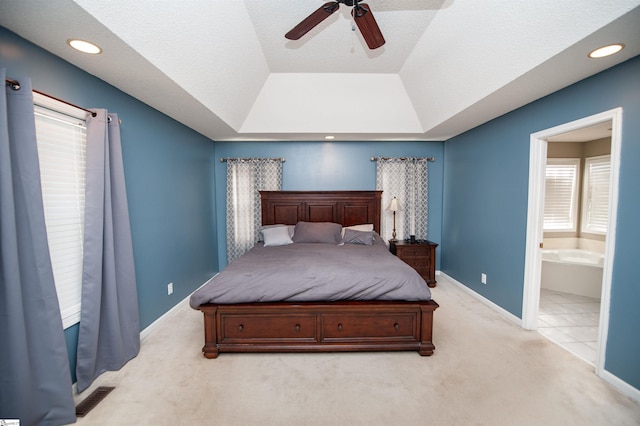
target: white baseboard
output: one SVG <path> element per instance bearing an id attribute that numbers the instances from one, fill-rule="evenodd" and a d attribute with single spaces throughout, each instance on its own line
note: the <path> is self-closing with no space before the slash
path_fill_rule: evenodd
<path id="1" fill-rule="evenodd" d="M 144 341 L 147 337 L 161 325 L 173 316 L 177 311 L 177 310 L 188 302 L 190 295 L 184 299 L 179 302 L 173 307 L 152 323 L 140 332 L 140 342 Z"/>
<path id="2" fill-rule="evenodd" d="M 473 290 L 465 285 L 442 272 L 438 270 L 438 275 L 442 275 L 449 281 L 458 287 L 494 310 L 506 319 L 522 327 L 522 320 L 515 315 L 496 304 Z"/>
<path id="3" fill-rule="evenodd" d="M 523 325 L 522 320 L 516 316 L 512 314 L 493 302 L 485 298 L 460 282 L 452 278 L 446 274 L 438 270 L 437 275 L 442 275 L 453 284 L 496 311 L 507 319 L 522 327 Z M 603 369 L 601 373 L 596 375 L 599 377 L 618 391 L 632 400 L 636 403 L 640 404 L 640 390 L 634 387 L 608 371 Z"/>
<path id="4" fill-rule="evenodd" d="M 155 329 L 168 320 L 183 306 L 188 303 L 191 293 L 188 296 L 179 302 L 173 307 L 152 323 L 140 332 L 140 340 L 141 342 L 149 336 Z M 214 276 L 198 287 L 198 289 L 208 283 L 211 279 L 217 275 L 217 272 Z"/>
<path id="5" fill-rule="evenodd" d="M 598 376 L 618 391 L 632 400 L 637 404 L 640 404 L 640 390 L 632 386 L 618 377 L 611 373 L 605 370 Z"/>

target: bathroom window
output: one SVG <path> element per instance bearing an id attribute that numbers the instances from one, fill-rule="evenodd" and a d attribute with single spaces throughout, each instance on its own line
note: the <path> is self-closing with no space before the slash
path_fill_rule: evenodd
<path id="1" fill-rule="evenodd" d="M 592 157 L 585 159 L 585 165 L 583 191 L 583 210 L 581 228 L 582 232 L 598 234 L 606 234 L 608 223 L 609 185 L 610 175 L 610 155 Z"/>
<path id="2" fill-rule="evenodd" d="M 544 222 L 544 232 L 577 232 L 578 190 L 578 181 L 580 165 L 580 159 L 576 158 L 547 158 L 545 189 Z"/>
<path id="3" fill-rule="evenodd" d="M 41 182 L 46 229 L 55 284 L 64 328 L 67 328 L 79 322 L 80 318 L 84 214 L 86 142 L 86 112 L 67 105 L 59 101 L 34 92 L 34 106 L 37 146 L 40 166 Z"/>

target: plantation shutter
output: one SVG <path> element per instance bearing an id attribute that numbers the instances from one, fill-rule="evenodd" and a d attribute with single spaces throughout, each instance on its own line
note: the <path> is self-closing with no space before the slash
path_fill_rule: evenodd
<path id="1" fill-rule="evenodd" d="M 544 231 L 576 231 L 578 179 L 579 159 L 548 159 L 546 169 L 545 197 L 544 216 Z"/>
<path id="2" fill-rule="evenodd" d="M 582 231 L 592 233 L 605 234 L 607 230 L 608 222 L 609 187 L 610 173 L 610 155 L 588 158 L 585 165 L 585 178 L 584 211 L 583 216 Z"/>
<path id="3" fill-rule="evenodd" d="M 48 242 L 55 283 L 64 328 L 79 322 L 80 317 L 84 214 L 86 139 L 85 112 L 69 107 L 62 103 L 34 93 L 36 134 L 41 176 L 41 182 Z"/>

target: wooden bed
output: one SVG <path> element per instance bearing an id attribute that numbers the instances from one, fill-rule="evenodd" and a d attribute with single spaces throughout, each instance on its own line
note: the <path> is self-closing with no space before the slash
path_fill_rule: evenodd
<path id="1" fill-rule="evenodd" d="M 202 350 L 206 358 L 216 358 L 222 352 L 328 352 L 351 351 L 418 351 L 421 356 L 431 356 L 435 348 L 432 340 L 433 311 L 439 306 L 434 300 L 424 301 L 371 301 L 252 303 L 223 305 L 207 303 L 199 306 L 204 315 L 205 344 Z M 295 225 L 298 221 L 317 222 L 335 222 L 347 226 L 368 223 L 374 224 L 374 230 L 380 233 L 381 203 L 381 191 L 261 191 L 263 225 L 280 224 Z"/>

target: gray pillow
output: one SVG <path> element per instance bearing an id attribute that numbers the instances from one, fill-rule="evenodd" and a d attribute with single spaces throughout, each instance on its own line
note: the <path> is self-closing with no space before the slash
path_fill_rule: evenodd
<path id="1" fill-rule="evenodd" d="M 351 229 L 346 229 L 343 238 L 343 242 L 346 244 L 352 244 L 373 245 L 374 235 L 373 231 L 359 231 Z"/>
<path id="2" fill-rule="evenodd" d="M 342 241 L 341 234 L 342 227 L 340 224 L 328 222 L 297 222 L 292 239 L 294 243 L 315 243 L 338 244 Z"/>

